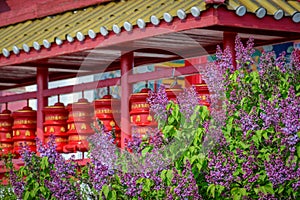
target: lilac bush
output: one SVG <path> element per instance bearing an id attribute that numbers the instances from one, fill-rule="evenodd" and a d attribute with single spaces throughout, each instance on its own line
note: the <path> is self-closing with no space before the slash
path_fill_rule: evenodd
<path id="1" fill-rule="evenodd" d="M 234 66 L 230 49 L 221 50 L 218 46 L 216 56 L 217 60 L 209 64 L 203 75 L 211 93 L 211 109 L 198 105 L 198 96 L 193 88 L 185 89 L 183 94 L 179 95 L 176 102 L 168 101 L 165 88 L 161 87 L 157 92 L 151 92 L 148 101 L 159 127 L 148 132 L 145 137 L 134 135 L 127 141 L 127 148 L 120 150 L 114 143 L 114 133 L 106 131 L 100 123 L 94 135 L 89 138 L 90 144 L 90 161 L 85 167 L 78 167 L 74 161 L 66 161 L 55 150 L 54 137 L 44 146 L 37 140 L 40 157 L 30 152 L 24 147 L 21 153 L 25 166 L 18 171 L 10 170 L 10 180 L 16 199 L 204 199 L 263 199 L 299 199 L 300 195 L 300 88 L 300 51 L 294 51 L 288 61 L 284 53 L 276 58 L 275 53 L 263 53 L 258 64 L 259 71 L 251 71 L 251 65 L 255 63 L 252 58 L 254 43 L 251 38 L 245 45 L 237 37 L 236 42 L 236 70 Z"/>
<path id="2" fill-rule="evenodd" d="M 229 64 L 224 54 L 228 54 L 228 51 L 218 52 L 218 60 L 211 65 L 223 66 L 227 65 L 225 74 L 223 77 L 225 89 L 226 123 L 222 128 L 222 132 L 227 142 L 218 144 L 208 153 L 208 166 L 206 178 L 209 184 L 207 191 L 209 196 L 214 198 L 243 199 L 298 199 L 300 194 L 299 189 L 299 165 L 300 149 L 299 138 L 300 134 L 299 130 L 300 116 L 300 87 L 299 54 L 294 52 L 288 64 L 286 57 L 282 53 L 277 59 L 273 52 L 269 53 L 263 53 L 260 58 L 259 71 L 252 71 L 251 66 L 254 62 L 251 57 L 253 50 L 253 41 L 250 39 L 245 47 L 238 37 L 236 43 L 236 56 L 237 68 L 235 71 L 233 64 Z"/>

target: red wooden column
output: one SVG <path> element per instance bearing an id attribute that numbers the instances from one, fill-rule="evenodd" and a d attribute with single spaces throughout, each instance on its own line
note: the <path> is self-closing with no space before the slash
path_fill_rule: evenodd
<path id="1" fill-rule="evenodd" d="M 133 52 L 129 52 L 127 53 L 122 53 L 121 58 L 121 148 L 124 149 L 125 145 L 125 138 L 129 139 L 130 137 L 131 131 L 130 124 L 129 105 L 129 101 L 130 95 L 132 92 L 132 86 L 128 81 L 128 75 L 132 74 L 132 69 L 134 65 L 134 56 Z"/>
<path id="2" fill-rule="evenodd" d="M 42 111 L 44 107 L 48 105 L 48 97 L 44 97 L 43 93 L 44 91 L 44 90 L 48 89 L 48 79 L 49 81 L 48 72 L 48 68 L 37 68 L 37 137 L 42 141 L 44 141 L 43 124 L 44 120 L 44 116 Z"/>
<path id="3" fill-rule="evenodd" d="M 224 32 L 223 35 L 223 48 L 225 49 L 227 47 L 230 49 L 232 56 L 233 65 L 236 70 L 236 64 L 235 47 L 235 39 L 237 35 L 237 33 L 233 32 Z"/>

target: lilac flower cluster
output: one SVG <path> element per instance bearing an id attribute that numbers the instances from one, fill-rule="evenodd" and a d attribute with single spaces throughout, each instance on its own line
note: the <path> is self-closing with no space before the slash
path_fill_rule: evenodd
<path id="1" fill-rule="evenodd" d="M 45 185 L 48 187 L 51 192 L 53 197 L 60 199 L 74 199 L 78 198 L 78 194 L 74 191 L 79 191 L 80 187 L 78 183 L 71 183 L 72 178 L 71 177 L 76 175 L 77 166 L 72 160 L 66 161 L 56 150 L 55 137 L 52 135 L 47 143 L 44 145 L 37 139 L 38 150 L 41 157 L 48 157 L 48 162 L 50 166 L 50 179 L 45 181 Z"/>
<path id="2" fill-rule="evenodd" d="M 285 126 L 281 129 L 286 138 L 286 143 L 294 153 L 296 144 L 300 141 L 300 139 L 297 134 L 300 130 L 300 101 L 300 96 L 296 97 L 295 93 L 294 88 L 291 87 L 289 91 L 289 95 L 287 98 L 280 102 L 280 106 L 282 109 L 282 115 L 281 120 L 284 125 Z"/>
<path id="3" fill-rule="evenodd" d="M 95 190 L 99 192 L 101 191 L 103 186 L 108 183 L 108 177 L 114 174 L 114 170 L 110 169 L 99 161 L 93 159 L 92 162 L 94 163 L 89 168 L 88 175 L 89 173 L 89 180 Z"/>
<path id="4" fill-rule="evenodd" d="M 254 47 L 254 42 L 253 38 L 250 38 L 247 42 L 246 46 L 244 46 L 239 37 L 236 37 L 235 43 L 235 47 L 237 64 L 237 69 L 250 69 L 250 67 L 254 62 L 252 56 L 255 50 L 253 47 Z"/>
<path id="5" fill-rule="evenodd" d="M 190 122 L 190 118 L 194 112 L 197 105 L 199 105 L 199 101 L 197 93 L 194 87 L 190 87 L 192 88 L 184 88 L 184 91 L 177 96 L 177 101 L 179 105 L 180 109 L 180 111 L 183 115 L 186 120 Z"/>
<path id="6" fill-rule="evenodd" d="M 125 194 L 129 196 L 130 197 L 135 197 L 140 195 L 142 191 L 143 187 L 142 184 L 138 185 L 137 182 L 138 179 L 142 178 L 142 174 L 138 173 L 136 174 L 126 173 L 122 176 L 121 177 L 121 184 L 123 184 L 125 186 L 126 190 Z"/>
<path id="7" fill-rule="evenodd" d="M 202 199 L 201 195 L 198 192 L 198 187 L 196 183 L 196 181 L 192 172 L 190 163 L 188 162 L 187 162 L 184 169 L 180 175 L 176 168 L 173 168 L 173 173 L 172 184 L 174 185 L 178 185 L 173 189 L 174 194 L 170 193 L 171 187 L 168 187 L 169 195 L 168 194 L 168 199 L 174 199 L 174 196 L 181 199 L 190 199 L 191 197 L 194 199 Z"/>
<path id="8" fill-rule="evenodd" d="M 265 164 L 266 171 L 270 181 L 271 181 L 274 187 L 277 187 L 284 183 L 284 182 L 293 180 L 294 181 L 299 182 L 300 178 L 300 170 L 299 165 L 297 168 L 296 166 L 296 162 L 292 162 L 290 159 L 287 166 L 282 157 L 277 155 L 272 154 L 274 155 L 270 155 L 270 161 L 265 161 L 264 166 Z M 294 191 L 298 190 L 299 186 L 300 185 L 294 184 Z"/>
<path id="9" fill-rule="evenodd" d="M 22 145 L 24 144 L 20 143 L 21 147 L 20 151 L 19 151 L 21 158 L 25 165 L 31 165 L 32 159 L 33 155 L 34 157 L 34 152 L 30 151 L 29 147 L 26 145 Z"/>
<path id="10" fill-rule="evenodd" d="M 297 49 L 293 51 L 291 55 L 291 62 L 290 62 L 291 64 L 290 69 L 295 72 L 298 73 L 300 73 L 300 50 L 298 49 Z"/>
<path id="11" fill-rule="evenodd" d="M 9 174 L 11 185 L 12 183 L 13 190 L 18 199 L 22 199 L 23 197 L 24 189 L 25 185 L 24 181 L 20 180 L 16 174 L 13 170 L 10 170 L 10 174 Z"/>
<path id="12" fill-rule="evenodd" d="M 255 182 L 259 177 L 259 174 L 255 174 L 256 170 L 258 170 L 258 167 L 256 163 L 257 162 L 253 156 L 248 156 L 245 163 L 244 161 L 242 164 L 242 169 L 244 173 L 242 176 L 243 179 L 248 179 L 248 182 L 251 183 Z M 249 186 L 247 189 L 250 190 Z"/>
<path id="13" fill-rule="evenodd" d="M 237 165 L 234 156 L 232 152 L 228 152 L 226 158 L 221 152 L 217 152 L 216 154 L 211 151 L 208 155 L 208 160 L 209 158 L 208 164 L 209 174 L 206 175 L 206 180 L 210 183 L 223 186 L 229 189 L 231 184 L 234 180 L 233 172 L 234 173 L 235 172 Z"/>
<path id="14" fill-rule="evenodd" d="M 256 107 L 253 107 L 251 112 L 248 113 L 243 110 L 240 111 L 240 120 L 237 121 L 241 124 L 241 126 L 243 133 L 244 137 L 245 137 L 248 131 L 254 132 L 260 128 L 258 124 L 257 125 L 258 119 L 258 118 L 256 114 Z"/>
<path id="15" fill-rule="evenodd" d="M 259 192 L 258 196 L 259 194 L 259 196 L 258 200 L 278 200 L 274 195 L 270 194 L 264 194 L 263 192 Z"/>
<path id="16" fill-rule="evenodd" d="M 149 96 L 147 100 L 147 101 L 150 105 L 150 111 L 154 113 L 155 113 L 155 118 L 157 118 L 159 120 L 167 121 L 168 114 L 166 108 L 167 105 L 169 101 L 164 86 L 160 86 L 157 92 L 151 91 L 149 91 Z"/>
<path id="17" fill-rule="evenodd" d="M 274 127 L 276 131 L 279 131 L 280 129 L 279 125 L 280 120 L 280 116 L 282 112 L 282 109 L 276 105 L 278 105 L 278 100 L 276 99 L 273 101 L 261 99 L 262 102 L 260 108 L 262 112 L 260 114 L 260 118 L 262 119 L 263 123 L 263 129 L 266 129 L 270 127 Z"/>

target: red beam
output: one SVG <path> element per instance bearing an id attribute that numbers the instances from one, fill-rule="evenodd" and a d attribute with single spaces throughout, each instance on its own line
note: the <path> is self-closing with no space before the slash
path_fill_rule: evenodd
<path id="1" fill-rule="evenodd" d="M 60 94 L 65 94 L 82 91 L 89 90 L 93 90 L 93 89 L 105 87 L 110 86 L 119 85 L 120 83 L 120 78 L 112 78 L 110 79 L 109 79 L 97 81 L 87 83 L 83 83 L 76 85 L 61 87 L 50 89 L 45 89 L 42 93 L 44 97 L 54 96 Z M 17 101 L 37 98 L 37 92 L 27 92 L 19 94 L 5 96 L 1 96 L 0 101 L 0 103 L 12 102 Z"/>
<path id="2" fill-rule="evenodd" d="M 70 93 L 83 91 L 97 89 L 95 88 L 100 88 L 109 86 L 118 85 L 120 81 L 120 78 L 112 78 L 104 80 L 103 80 L 86 83 L 83 83 L 69 86 L 61 87 L 50 89 L 44 90 L 43 94 L 45 97 L 54 96 L 60 94 L 66 94 Z"/>
<path id="3" fill-rule="evenodd" d="M 79 0 L 81 1 L 75 0 L 32 0 L 28 1 L 20 0 L 2 0 L 0 3 L 0 27 L 31 19 L 39 18 L 63 12 L 70 10 L 82 8 L 87 6 L 101 3 L 110 1 L 112 0 Z"/>
<path id="4" fill-rule="evenodd" d="M 99 33 L 95 39 L 91 39 L 87 36 L 85 41 L 81 42 L 76 40 L 72 43 L 65 41 L 60 47 L 53 43 L 50 49 L 45 49 L 43 46 L 39 52 L 33 49 L 28 53 L 21 51 L 19 55 L 11 54 L 9 58 L 3 57 L 5 56 L 0 56 L 0 66 L 14 65 L 26 62 L 30 62 L 41 59 L 82 51 L 97 48 L 110 47 L 108 46 L 118 45 L 122 43 L 141 39 L 174 32 L 196 28 L 202 28 L 211 26 L 216 24 L 217 19 L 215 15 L 214 9 L 209 9 L 201 14 L 201 18 L 195 18 L 189 14 L 185 21 L 175 18 L 172 23 L 167 23 L 162 20 L 159 26 L 155 26 L 149 23 L 148 23 L 146 28 L 142 30 L 135 26 L 132 32 L 128 33 L 123 28 L 121 33 L 117 35 L 111 31 L 109 35 L 105 38 L 101 35 Z M 134 50 L 135 50 L 130 43 L 126 44 L 127 43 L 123 44 L 126 45 Z"/>
<path id="5" fill-rule="evenodd" d="M 198 74 L 202 71 L 203 71 L 206 65 L 206 63 L 200 63 L 196 65 L 188 65 L 184 67 L 176 68 L 168 68 L 161 70 L 153 72 L 149 72 L 140 74 L 133 74 L 128 76 L 128 82 L 131 83 L 139 82 L 149 80 L 155 80 L 159 79 L 172 77 L 173 75 L 175 76 L 182 76 L 194 74 Z M 173 70 L 175 70 L 175 73 L 173 74 Z"/>
<path id="6" fill-rule="evenodd" d="M 0 101 L 0 103 L 12 102 L 17 101 L 29 99 L 33 99 L 36 98 L 36 92 L 27 92 L 19 94 L 5 96 L 1 96 Z"/>
<path id="7" fill-rule="evenodd" d="M 217 16 L 217 24 L 221 26 L 228 27 L 236 27 L 235 31 L 236 31 L 240 28 L 248 28 L 254 30 L 262 30 L 288 32 L 300 33 L 299 23 L 295 23 L 293 22 L 291 17 L 283 17 L 282 19 L 278 20 L 274 19 L 274 17 L 272 16 L 267 15 L 261 19 L 258 19 L 255 14 L 249 13 L 248 13 L 241 17 L 236 15 L 234 12 L 229 12 L 227 9 L 223 8 L 219 8 L 216 10 Z"/>

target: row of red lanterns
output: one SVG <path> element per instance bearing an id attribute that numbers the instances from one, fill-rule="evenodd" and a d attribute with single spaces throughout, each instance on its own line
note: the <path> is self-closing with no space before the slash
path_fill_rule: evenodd
<path id="1" fill-rule="evenodd" d="M 146 134 L 152 130 L 157 124 L 154 119 L 150 112 L 150 106 L 147 100 L 148 96 L 149 98 L 149 93 L 150 89 L 146 87 L 139 92 L 131 95 L 130 100 L 130 119 L 132 130 L 132 132 L 142 136 Z M 195 89 L 199 96 L 199 104 L 209 107 L 210 105 L 209 91 L 206 83 L 202 80 L 200 84 L 193 85 Z M 182 88 L 175 79 L 175 84 L 170 88 L 166 89 L 166 93 L 169 100 L 176 102 L 179 94 L 183 92 Z"/>
<path id="2" fill-rule="evenodd" d="M 57 151 L 66 153 L 80 151 L 84 152 L 89 150 L 87 138 L 95 132 L 90 125 L 98 118 L 107 130 L 114 132 L 116 145 L 120 147 L 121 139 L 121 131 L 118 125 L 120 121 L 120 102 L 109 94 L 100 99 L 95 100 L 93 104 L 89 103 L 85 98 L 80 99 L 77 103 L 70 104 L 66 107 L 59 102 L 52 106 L 45 107 L 43 110 L 45 118 L 44 127 L 44 134 L 46 143 L 49 139 L 50 135 L 55 135 L 55 140 L 57 147 Z M 36 151 L 35 136 L 36 138 L 36 111 L 32 110 L 28 105 L 22 109 L 14 112 L 13 114 L 7 109 L 0 114 L 0 146 L 3 155 L 12 152 L 17 155 L 22 145 L 27 144 L 31 151 Z M 154 120 L 153 116 L 150 114 L 149 105 L 147 101 L 150 89 L 146 87 L 139 92 L 131 95 L 130 100 L 130 120 L 133 131 L 141 135 L 145 135 L 150 128 L 154 128 L 157 124 Z M 196 90 L 199 94 L 200 103 L 209 107 L 209 92 L 206 84 L 203 82 L 195 86 Z M 167 95 L 170 100 L 176 101 L 176 96 L 183 90 L 177 84 L 171 88 L 166 90 Z"/>

